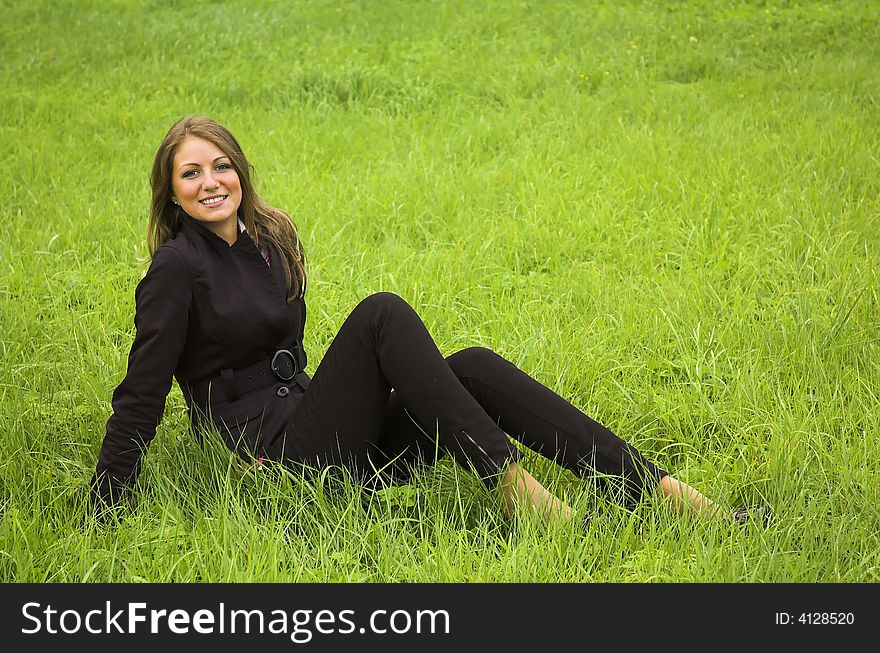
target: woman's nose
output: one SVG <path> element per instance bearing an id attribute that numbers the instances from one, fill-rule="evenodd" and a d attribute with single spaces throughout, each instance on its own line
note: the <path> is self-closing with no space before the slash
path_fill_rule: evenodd
<path id="1" fill-rule="evenodd" d="M 206 173 L 203 177 L 203 188 L 207 189 L 211 189 L 215 188 L 219 185 L 216 180 L 211 173 Z"/>

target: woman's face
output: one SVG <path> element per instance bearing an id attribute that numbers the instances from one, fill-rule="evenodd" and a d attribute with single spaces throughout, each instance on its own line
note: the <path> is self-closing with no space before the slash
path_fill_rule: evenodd
<path id="1" fill-rule="evenodd" d="M 237 213 L 242 197 L 240 179 L 229 157 L 215 144 L 207 140 L 190 135 L 181 142 L 174 154 L 172 176 L 172 198 L 189 215 L 216 233 L 221 233 L 231 225 L 236 225 Z"/>

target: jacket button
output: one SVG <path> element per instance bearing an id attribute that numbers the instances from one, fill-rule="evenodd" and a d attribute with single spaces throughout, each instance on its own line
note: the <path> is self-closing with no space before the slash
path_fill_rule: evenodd
<path id="1" fill-rule="evenodd" d="M 277 396 L 283 398 L 288 396 L 290 391 L 288 387 L 286 386 L 280 386 L 276 392 Z"/>

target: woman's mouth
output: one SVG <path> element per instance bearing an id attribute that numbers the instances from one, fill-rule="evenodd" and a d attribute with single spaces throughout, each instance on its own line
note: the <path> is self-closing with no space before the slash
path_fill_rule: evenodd
<path id="1" fill-rule="evenodd" d="M 221 195 L 212 197 L 202 200 L 198 202 L 204 206 L 210 207 L 219 205 L 227 199 L 228 195 Z"/>

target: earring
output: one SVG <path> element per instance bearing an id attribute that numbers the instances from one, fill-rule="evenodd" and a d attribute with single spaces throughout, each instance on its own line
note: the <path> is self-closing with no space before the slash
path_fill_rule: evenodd
<path id="1" fill-rule="evenodd" d="M 179 203 L 177 199 L 176 198 L 172 198 L 172 202 L 176 205 L 179 205 Z"/>

